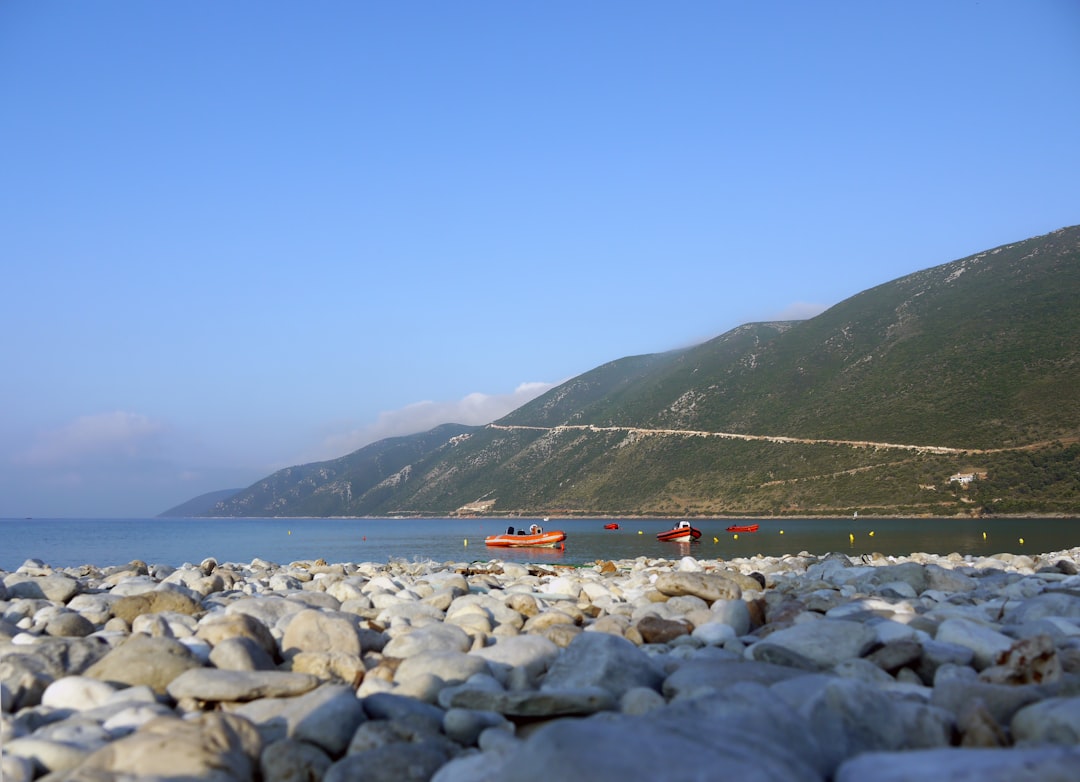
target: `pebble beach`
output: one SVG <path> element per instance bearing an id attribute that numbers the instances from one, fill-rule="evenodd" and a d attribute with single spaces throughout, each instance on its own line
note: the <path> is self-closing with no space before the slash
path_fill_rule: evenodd
<path id="1" fill-rule="evenodd" d="M 734 779 L 821 782 L 948 780 L 1072 780 L 1080 763 L 1080 548 L 1038 555 L 796 555 L 739 559 L 643 558 L 568 567 L 500 561 L 352 563 L 199 562 L 175 567 L 137 562 L 58 569 L 36 559 L 0 576 L 0 662 L 3 782 L 111 780 L 501 782 Z"/>

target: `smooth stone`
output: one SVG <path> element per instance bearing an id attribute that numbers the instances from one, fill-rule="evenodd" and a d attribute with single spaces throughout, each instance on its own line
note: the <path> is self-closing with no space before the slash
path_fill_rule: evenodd
<path id="1" fill-rule="evenodd" d="M 190 698 L 207 702 L 242 702 L 271 697 L 282 697 L 298 695 L 308 692 L 318 686 L 319 681 L 312 675 L 282 671 L 239 671 L 204 668 L 194 668 L 184 672 L 171 681 L 167 688 L 168 694 L 175 699 Z"/>
<path id="2" fill-rule="evenodd" d="M 339 611 L 305 608 L 293 615 L 286 626 L 280 645 L 283 658 L 288 659 L 301 652 L 325 652 L 336 651 L 361 656 L 363 651 L 357 616 Z"/>
<path id="3" fill-rule="evenodd" d="M 288 738 L 307 742 L 318 747 L 332 757 L 338 756 L 346 750 L 356 730 L 366 719 L 364 706 L 350 686 L 327 684 L 297 697 L 266 699 L 265 708 L 259 703 L 253 703 L 236 710 L 236 714 L 247 717 L 255 723 L 264 740 L 270 742 Z"/>
<path id="4" fill-rule="evenodd" d="M 940 642 L 951 643 L 967 647 L 974 653 L 973 661 L 976 668 L 980 670 L 994 665 L 999 655 L 1007 652 L 1012 645 L 1013 639 L 998 631 L 977 622 L 961 618 L 951 618 L 941 622 L 934 639 Z"/>
<path id="5" fill-rule="evenodd" d="M 334 762 L 328 754 L 316 746 L 305 741 L 290 739 L 281 739 L 265 746 L 259 758 L 259 768 L 262 782 L 312 782 L 316 780 L 322 780 L 326 772 Z"/>
<path id="6" fill-rule="evenodd" d="M 741 598 L 742 588 L 734 581 L 721 575 L 697 572 L 683 572 L 668 572 L 659 574 L 654 584 L 655 589 L 662 594 L 670 596 L 693 595 L 711 603 L 717 600 L 731 600 Z"/>
<path id="7" fill-rule="evenodd" d="M 485 659 L 496 676 L 505 683 L 513 673 L 520 677 L 517 681 L 536 682 L 559 656 L 560 648 L 546 637 L 531 635 L 500 637 L 495 644 L 471 652 L 472 655 Z"/>
<path id="8" fill-rule="evenodd" d="M 186 671 L 198 668 L 200 664 L 184 645 L 173 639 L 134 635 L 109 652 L 85 671 L 86 676 L 108 682 L 126 686 L 147 685 L 159 693 L 164 693 L 170 682 Z"/>
<path id="9" fill-rule="evenodd" d="M 386 657 L 407 658 L 417 654 L 448 651 L 465 653 L 469 651 L 472 645 L 472 640 L 464 630 L 452 624 L 429 624 L 393 637 L 384 645 L 382 652 Z"/>
<path id="10" fill-rule="evenodd" d="M 1010 685 L 985 683 L 976 679 L 952 678 L 935 682 L 931 696 L 931 703 L 957 714 L 961 713 L 968 705 L 977 701 L 983 704 L 998 724 L 1007 725 L 1019 710 L 1030 704 L 1038 702 L 1047 697 L 1046 689 L 1038 685 Z"/>
<path id="11" fill-rule="evenodd" d="M 1011 720 L 1010 729 L 1016 741 L 1021 742 L 1074 745 L 1080 743 L 1080 697 L 1054 697 L 1025 706 L 1018 710 Z"/>
<path id="12" fill-rule="evenodd" d="M 847 659 L 863 656 L 876 643 L 876 637 L 872 629 L 863 624 L 845 620 L 822 619 L 801 622 L 769 634 L 765 639 L 749 647 L 747 653 L 752 659 L 761 660 L 769 648 L 778 647 L 796 654 L 821 668 L 829 668 Z"/>
<path id="13" fill-rule="evenodd" d="M 33 764 L 35 774 L 68 771 L 76 767 L 86 759 L 99 746 L 85 747 L 64 741 L 52 740 L 31 736 L 5 741 L 3 748 L 4 755 L 10 755 L 27 759 Z"/>
<path id="14" fill-rule="evenodd" d="M 167 612 L 174 612 L 182 614 L 193 615 L 201 613 L 203 609 L 200 603 L 188 595 L 173 589 L 154 589 L 147 592 L 126 596 L 114 603 L 112 607 L 113 615 L 131 624 L 139 615 Z"/>
<path id="15" fill-rule="evenodd" d="M 20 757 L 6 752 L 0 756 L 0 778 L 6 782 L 33 782 L 35 771 L 34 762 L 29 758 Z"/>
<path id="16" fill-rule="evenodd" d="M 778 725 L 771 720 L 747 720 L 751 710 L 732 711 L 734 718 L 710 717 L 699 713 L 682 715 L 666 710 L 662 718 L 654 711 L 643 717 L 616 715 L 577 720 L 557 720 L 540 728 L 517 746 L 490 758 L 490 773 L 482 779 L 510 782 L 625 782 L 629 780 L 709 780 L 716 779 L 783 780 L 790 782 L 821 782 L 823 776 L 786 741 L 787 731 L 776 737 Z M 702 736 L 724 737 L 722 741 L 702 741 Z"/>
<path id="17" fill-rule="evenodd" d="M 4 579 L 7 595 L 6 600 L 13 600 L 19 598 L 37 598 L 65 604 L 79 592 L 79 584 L 77 580 L 61 574 L 54 574 L 39 576 L 28 576 L 21 574 L 10 574 Z"/>
<path id="18" fill-rule="evenodd" d="M 435 675 L 448 685 L 462 683 L 477 674 L 491 674 L 491 669 L 487 661 L 481 657 L 460 652 L 444 651 L 419 653 L 404 659 L 397 668 L 394 678 L 395 682 L 404 685 L 411 677 Z"/>
<path id="19" fill-rule="evenodd" d="M 750 613 L 746 602 L 740 599 L 736 600 L 718 599 L 712 603 L 710 609 L 715 617 L 714 621 L 720 622 L 732 627 L 736 636 L 746 635 L 750 630 Z"/>
<path id="20" fill-rule="evenodd" d="M 938 782 L 1068 782 L 1076 778 L 1076 770 L 1080 763 L 1080 747 L 1043 747 L 1002 749 L 966 748 L 945 748 L 903 752 L 870 752 L 850 759 L 841 765 L 835 777 L 835 782 L 924 782 L 929 779 Z"/>
<path id="21" fill-rule="evenodd" d="M 436 706 L 411 697 L 400 695 L 395 692 L 375 693 L 362 699 L 363 710 L 369 719 L 391 721 L 400 726 L 406 726 L 420 733 L 437 733 L 441 730 L 444 719 L 444 710 Z"/>
<path id="22" fill-rule="evenodd" d="M 609 711 L 617 708 L 617 701 L 610 691 L 597 687 L 585 687 L 572 690 L 510 691 L 496 691 L 468 688 L 455 691 L 446 701 L 449 708 L 460 708 L 495 712 L 508 717 L 525 718 L 587 715 L 602 711 Z"/>
<path id="23" fill-rule="evenodd" d="M 209 662 L 218 669 L 244 671 L 271 670 L 275 668 L 274 661 L 264 648 L 256 641 L 249 637 L 238 636 L 225 638 L 214 645 L 209 654 Z"/>
<path id="24" fill-rule="evenodd" d="M 195 636 L 206 641 L 215 647 L 229 639 L 244 639 L 256 643 L 271 660 L 280 660 L 280 655 L 277 642 L 265 624 L 256 617 L 242 612 L 227 612 L 204 616 L 199 622 Z"/>
<path id="25" fill-rule="evenodd" d="M 163 717 L 150 721 L 137 731 L 96 751 L 74 770 L 75 779 L 101 779 L 104 774 L 140 778 L 198 779 L 210 782 L 254 779 L 262 744 L 258 732 L 250 722 L 233 714 L 208 713 L 189 720 L 172 717 Z"/>
<path id="26" fill-rule="evenodd" d="M 440 768 L 450 760 L 451 756 L 444 744 L 429 739 L 406 743 L 402 742 L 348 755 L 331 766 L 323 777 L 323 782 L 351 782 L 362 779 L 366 782 L 429 782 Z"/>
<path id="27" fill-rule="evenodd" d="M 617 698 L 630 689 L 637 687 L 647 687 L 657 690 L 661 687 L 664 676 L 657 663 L 627 639 L 604 633 L 581 633 L 575 637 L 550 666 L 541 683 L 541 690 L 572 690 L 580 688 L 598 687 L 606 690 Z"/>
<path id="28" fill-rule="evenodd" d="M 442 730 L 451 739 L 465 747 L 476 746 L 480 736 L 484 731 L 490 728 L 499 728 L 513 734 L 514 729 L 513 724 L 498 712 L 458 708 L 451 708 L 443 713 Z"/>
<path id="29" fill-rule="evenodd" d="M 837 766 L 846 759 L 863 752 L 934 748 L 948 746 L 952 736 L 955 720 L 953 712 L 914 700 L 901 699 L 865 680 L 817 674 L 785 680 L 770 687 L 770 691 L 787 703 L 806 720 L 812 734 L 831 759 L 831 765 Z"/>
<path id="30" fill-rule="evenodd" d="M 688 662 L 682 665 L 663 681 L 662 693 L 669 701 L 721 692 L 737 685 L 748 683 L 754 683 L 768 686 L 784 680 L 803 675 L 802 671 L 790 667 L 749 660 L 727 661 L 700 660 Z"/>
<path id="31" fill-rule="evenodd" d="M 85 637 L 95 632 L 96 628 L 92 622 L 78 613 L 71 611 L 65 611 L 47 621 L 45 628 L 45 633 L 52 636 L 67 637 Z"/>
<path id="32" fill-rule="evenodd" d="M 41 700 L 42 705 L 57 709 L 69 709 L 75 711 L 83 711 L 96 708 L 108 702 L 117 691 L 116 687 L 94 678 L 82 676 L 67 676 L 54 681 L 43 692 Z"/>

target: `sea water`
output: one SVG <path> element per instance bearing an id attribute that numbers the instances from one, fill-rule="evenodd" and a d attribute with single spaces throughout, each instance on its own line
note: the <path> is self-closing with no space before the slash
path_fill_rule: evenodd
<path id="1" fill-rule="evenodd" d="M 729 559 L 758 555 L 777 556 L 806 552 L 819 555 L 828 553 L 904 555 L 916 552 L 986 556 L 1002 553 L 1042 554 L 1080 547 L 1080 518 L 966 519 L 878 519 L 863 516 L 843 519 L 692 519 L 692 524 L 704 534 L 693 544 L 656 541 L 656 533 L 675 526 L 676 520 L 639 519 L 365 519 L 279 519 L 0 519 L 0 570 L 11 571 L 33 557 L 55 567 L 123 564 L 134 560 L 175 566 L 212 557 L 221 562 L 248 563 L 257 558 L 283 565 L 293 561 L 323 559 L 327 562 L 388 562 L 393 560 L 451 562 L 499 560 L 570 565 L 591 564 L 599 560 L 694 557 L 701 559 Z M 533 523 L 567 532 L 564 549 L 485 547 L 484 537 L 506 532 L 509 525 L 525 530 Z M 759 523 L 758 532 L 730 534 L 725 527 L 741 523 Z M 612 520 L 620 524 L 617 530 L 603 529 Z"/>

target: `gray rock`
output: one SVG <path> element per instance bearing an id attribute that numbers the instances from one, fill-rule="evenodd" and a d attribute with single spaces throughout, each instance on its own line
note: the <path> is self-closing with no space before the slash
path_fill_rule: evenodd
<path id="1" fill-rule="evenodd" d="M 467 688 L 456 691 L 446 700 L 449 708 L 463 708 L 481 711 L 490 711 L 514 718 L 551 718 L 560 716 L 589 715 L 597 712 L 616 710 L 618 703 L 610 691 L 597 687 L 583 687 L 565 690 L 493 691 Z"/>
<path id="2" fill-rule="evenodd" d="M 654 585 L 657 591 L 668 596 L 693 595 L 709 603 L 719 600 L 733 600 L 741 597 L 743 591 L 735 581 L 720 575 L 700 572 L 666 572 L 658 575 Z"/>
<path id="3" fill-rule="evenodd" d="M 623 638 L 604 633 L 581 633 L 575 637 L 551 665 L 541 685 L 541 690 L 569 690 L 588 687 L 600 687 L 611 693 L 617 698 L 631 688 L 644 687 L 660 690 L 664 676 L 658 665 L 631 642 Z"/>
<path id="4" fill-rule="evenodd" d="M 444 718 L 444 710 L 438 707 L 413 698 L 387 692 L 388 693 L 375 693 L 366 697 L 362 701 L 364 713 L 372 720 L 387 720 L 421 733 L 438 733 L 441 729 Z"/>
<path id="5" fill-rule="evenodd" d="M 670 701 L 715 693 L 721 693 L 734 686 L 746 683 L 754 683 L 768 686 L 777 682 L 803 675 L 801 671 L 790 667 L 755 661 L 724 661 L 703 660 L 686 662 L 665 679 L 662 686 L 663 695 Z"/>
<path id="6" fill-rule="evenodd" d="M 222 640 L 214 646 L 210 653 L 209 660 L 216 668 L 225 670 L 254 671 L 259 670 L 266 671 L 273 670 L 275 666 L 274 661 L 261 644 L 249 637 L 231 637 Z"/>
<path id="7" fill-rule="evenodd" d="M 936 682 L 931 695 L 931 703 L 958 715 L 970 704 L 978 701 L 983 704 L 996 722 L 1002 725 L 1008 725 L 1016 713 L 1022 708 L 1047 697 L 1047 691 L 1040 685 L 1022 685 L 1018 686 L 986 683 L 976 680 L 951 679 Z"/>
<path id="8" fill-rule="evenodd" d="M 458 708 L 452 708 L 443 713 L 442 730 L 449 738 L 465 747 L 476 746 L 482 732 L 490 728 L 498 728 L 513 734 L 513 724 L 502 715 L 497 712 Z"/>
<path id="9" fill-rule="evenodd" d="M 749 710 L 741 710 L 734 719 L 725 720 L 713 714 L 713 720 L 700 713 L 667 714 L 657 719 L 655 711 L 647 717 L 619 716 L 570 721 L 560 719 L 541 728 L 505 756 L 492 757 L 492 778 L 513 782 L 625 782 L 629 780 L 701 780 L 736 779 L 749 781 L 784 780 L 791 782 L 821 782 L 822 775 L 780 739 L 775 738 L 778 726 L 774 723 L 763 731 L 742 727 Z M 703 740 L 703 736 L 716 737 L 712 740 Z"/>
<path id="10" fill-rule="evenodd" d="M 846 620 L 821 619 L 801 622 L 768 635 L 766 639 L 748 648 L 747 654 L 752 659 L 763 660 L 771 647 L 780 647 L 796 654 L 823 669 L 831 667 L 847 659 L 861 657 L 876 643 L 876 636 L 872 629 L 863 624 Z"/>
<path id="11" fill-rule="evenodd" d="M 424 740 L 405 744 L 393 744 L 357 753 L 351 753 L 330 767 L 323 778 L 323 782 L 352 782 L 361 778 L 366 782 L 428 782 L 442 766 L 453 757 L 442 742 Z"/>
<path id="12" fill-rule="evenodd" d="M 186 671 L 197 668 L 201 665 L 194 656 L 184 645 L 173 639 L 134 635 L 89 667 L 85 672 L 86 676 L 115 684 L 128 686 L 145 685 L 163 694 L 171 681 Z"/>
<path id="13" fill-rule="evenodd" d="M 98 746 L 88 747 L 62 741 L 40 738 L 35 735 L 11 740 L 4 743 L 3 752 L 5 756 L 9 755 L 23 758 L 31 762 L 35 774 L 70 771 L 84 761 Z"/>
<path id="14" fill-rule="evenodd" d="M 422 676 L 435 675 L 447 684 L 454 684 L 463 682 L 477 674 L 490 674 L 491 670 L 486 660 L 480 657 L 460 652 L 444 651 L 446 652 L 428 652 L 416 654 L 403 660 L 398 667 L 394 679 L 399 685 L 406 686 L 411 678 Z"/>
<path id="15" fill-rule="evenodd" d="M 750 615 L 746 602 L 740 599 L 719 599 L 713 602 L 711 609 L 717 621 L 730 626 L 734 629 L 736 635 L 741 636 L 747 634 L 750 630 Z"/>
<path id="16" fill-rule="evenodd" d="M 256 643 L 271 660 L 280 660 L 278 645 L 267 626 L 255 616 L 238 611 L 232 612 L 225 612 L 206 616 L 200 620 L 196 632 L 196 637 L 205 640 L 215 647 L 227 639 L 244 639 Z"/>
<path id="17" fill-rule="evenodd" d="M 323 652 L 336 651 L 359 656 L 363 653 L 358 626 L 359 618 L 355 615 L 336 611 L 320 610 L 307 608 L 296 613 L 288 623 L 281 641 L 282 656 L 287 659 L 301 652 Z"/>
<path id="18" fill-rule="evenodd" d="M 7 782 L 33 782 L 35 770 L 34 762 L 29 758 L 20 757 L 5 752 L 0 758 L 0 778 Z"/>
<path id="19" fill-rule="evenodd" d="M 497 677 L 505 683 L 510 677 L 512 672 L 518 675 L 517 681 L 524 681 L 533 686 L 557 658 L 561 649 L 548 639 L 542 636 L 524 635 L 498 638 L 495 644 L 471 652 L 472 655 L 485 659 Z"/>
<path id="20" fill-rule="evenodd" d="M 4 580 L 8 599 L 25 598 L 39 598 L 62 604 L 66 603 L 80 591 L 78 581 L 65 575 L 53 574 L 38 576 L 29 576 L 17 573 L 8 575 Z"/>
<path id="21" fill-rule="evenodd" d="M 777 683 L 770 688 L 772 692 L 791 705 L 806 721 L 819 746 L 826 748 L 833 766 L 838 766 L 847 758 L 863 752 L 948 747 L 956 720 L 950 711 L 915 701 L 898 698 L 863 680 L 823 675 L 809 675 Z"/>
<path id="22" fill-rule="evenodd" d="M 885 752 L 867 753 L 846 761 L 839 769 L 834 782 L 924 782 L 929 779 L 938 782 L 1071 782 L 1076 779 L 1076 769 L 1080 763 L 1080 747 L 1039 747 L 1038 748 L 994 749 L 945 748 L 905 752 Z"/>
<path id="23" fill-rule="evenodd" d="M 117 688 L 105 682 L 90 677 L 76 676 L 67 676 L 53 681 L 42 694 L 41 703 L 46 706 L 57 709 L 69 709 L 73 711 L 84 711 L 97 708 L 109 701 L 117 693 Z"/>
<path id="24" fill-rule="evenodd" d="M 1013 717 L 1010 726 L 1014 738 L 1019 742 L 1075 745 L 1080 743 L 1080 697 L 1054 697 L 1022 707 Z"/>
<path id="25" fill-rule="evenodd" d="M 429 652 L 468 652 L 472 645 L 472 641 L 468 634 L 459 627 L 448 624 L 429 624 L 409 631 L 391 638 L 383 648 L 383 654 L 390 657 L 405 658 L 418 654 Z"/>
<path id="26" fill-rule="evenodd" d="M 319 748 L 307 742 L 290 739 L 284 739 L 269 744 L 263 748 L 259 761 L 260 774 L 263 782 L 310 782 L 323 779 L 326 772 L 333 763 L 332 758 Z"/>
<path id="27" fill-rule="evenodd" d="M 1002 633 L 986 625 L 962 618 L 951 618 L 942 622 L 934 639 L 940 642 L 955 644 L 969 648 L 973 653 L 973 662 L 976 668 L 980 670 L 994 665 L 999 655 L 1007 651 L 1014 641 Z"/>
<path id="28" fill-rule="evenodd" d="M 72 779 L 139 778 L 199 779 L 208 782 L 228 782 L 253 780 L 262 745 L 257 731 L 252 724 L 235 714 L 209 713 L 190 720 L 168 717 L 152 720 L 135 733 L 111 743 L 91 755 L 73 771 Z"/>
<path id="29" fill-rule="evenodd" d="M 262 698 L 295 696 L 308 692 L 318 686 L 318 679 L 306 674 L 283 671 L 242 671 L 192 668 L 175 677 L 167 687 L 168 694 L 175 699 L 189 698 L 206 702 L 244 702 Z"/>
<path id="30" fill-rule="evenodd" d="M 1062 592 L 1047 592 L 1024 600 L 1017 605 L 1006 605 L 1004 613 L 1004 621 L 1010 624 L 1022 624 L 1045 618 L 1062 618 L 1076 620 L 1080 620 L 1080 596 Z"/>

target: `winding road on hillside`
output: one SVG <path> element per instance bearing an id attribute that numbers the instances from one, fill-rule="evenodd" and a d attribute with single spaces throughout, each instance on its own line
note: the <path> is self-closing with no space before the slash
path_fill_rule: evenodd
<path id="1" fill-rule="evenodd" d="M 957 448 L 941 446 L 888 443 L 884 442 L 803 438 L 785 436 L 757 435 L 689 430 L 667 429 L 655 429 L 635 427 L 582 425 L 559 425 L 551 427 L 520 425 L 502 425 L 491 423 L 488 428 L 502 430 L 531 430 L 557 433 L 563 431 L 618 432 L 643 436 L 715 437 L 719 438 L 794 444 L 826 444 L 859 448 L 890 449 L 921 453 L 948 454 L 984 454 L 1012 450 L 1028 450 L 1047 446 L 1051 442 L 1024 445 L 1010 448 L 987 449 Z M 1064 438 L 1057 442 L 1065 442 Z"/>

